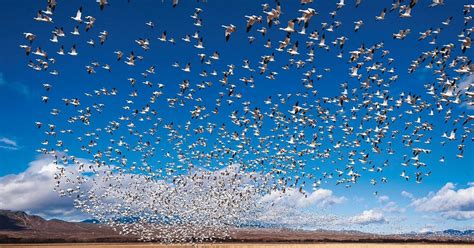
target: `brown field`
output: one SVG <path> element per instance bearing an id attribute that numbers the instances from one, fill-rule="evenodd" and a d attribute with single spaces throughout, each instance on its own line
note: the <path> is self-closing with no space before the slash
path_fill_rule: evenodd
<path id="1" fill-rule="evenodd" d="M 276 248 L 343 248 L 347 247 L 352 248 L 377 248 L 386 247 L 393 248 L 397 247 L 410 248 L 422 247 L 431 248 L 456 248 L 473 247 L 472 244 L 444 244 L 412 243 L 408 244 L 400 243 L 327 243 L 301 244 L 282 243 L 248 244 L 250 243 L 242 244 L 235 243 L 215 244 L 177 245 L 150 244 L 134 243 L 123 244 L 113 243 L 103 244 L 85 243 L 83 244 L 7 244 L 0 244 L 0 248 L 44 248 L 48 247 L 57 248 L 116 248 L 114 247 L 123 248 L 163 248 L 167 247 L 188 248 L 256 248 L 260 247 L 271 248 L 275 247 Z"/>

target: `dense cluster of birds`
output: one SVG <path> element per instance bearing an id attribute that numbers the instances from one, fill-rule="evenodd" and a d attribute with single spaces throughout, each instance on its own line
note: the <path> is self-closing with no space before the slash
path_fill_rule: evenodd
<path id="1" fill-rule="evenodd" d="M 263 210 L 260 197 L 271 192 L 297 191 L 305 196 L 310 189 L 316 190 L 326 183 L 342 185 L 348 188 L 365 178 L 372 185 L 388 183 L 391 179 L 383 171 L 390 166 L 405 180 L 420 183 L 431 174 L 432 166 L 423 159 L 434 156 L 441 164 L 447 159 L 463 158 L 465 146 L 471 144 L 474 115 L 465 110 L 474 107 L 474 91 L 472 77 L 474 66 L 471 62 L 472 5 L 464 5 L 459 15 L 449 17 L 437 26 L 418 33 L 407 27 L 394 32 L 392 38 L 401 44 L 406 37 L 418 35 L 418 42 L 428 43 L 430 50 L 419 52 L 406 70 L 410 76 L 418 70 L 429 70 L 435 75 L 436 81 L 424 84 L 424 92 L 417 93 L 397 87 L 399 76 L 389 49 L 382 41 L 372 44 L 348 44 L 351 35 L 357 35 L 367 22 L 383 22 L 387 15 L 408 18 L 426 8 L 443 8 L 444 0 L 433 0 L 430 4 L 404 0 L 397 0 L 374 15 L 373 20 L 359 20 L 353 23 L 353 33 L 340 33 L 339 10 L 364 5 L 363 1 L 338 1 L 328 13 L 318 13 L 312 0 L 300 0 L 301 7 L 296 14 L 285 10 L 285 5 L 292 5 L 297 2 L 279 1 L 262 4 L 261 12 L 248 14 L 233 24 L 222 23 L 222 44 L 232 47 L 235 36 L 246 36 L 250 47 L 262 54 L 258 60 L 251 58 L 229 64 L 222 64 L 232 58 L 209 47 L 206 43 L 211 37 L 203 37 L 205 8 L 213 8 L 202 1 L 188 19 L 195 31 L 182 37 L 173 37 L 166 31 L 156 35 L 157 25 L 152 21 L 144 22 L 142 28 L 152 30 L 149 37 L 131 38 L 135 45 L 129 52 L 114 48 L 114 53 L 103 56 L 114 59 L 92 59 L 89 64 L 67 69 L 79 73 L 90 74 L 91 80 L 98 74 L 130 70 L 130 74 L 120 82 L 85 86 L 82 95 L 53 98 L 54 83 L 43 83 L 44 93 L 41 99 L 48 107 L 50 115 L 35 123 L 46 137 L 37 152 L 53 155 L 58 167 L 56 188 L 61 195 L 74 197 L 77 207 L 125 233 L 138 235 L 146 240 L 189 241 L 226 237 L 231 227 L 248 223 Z M 52 75 L 60 81 L 62 68 L 66 68 L 82 50 L 92 46 L 96 58 L 109 43 L 109 31 L 94 29 L 101 16 L 87 16 L 87 9 L 79 7 L 75 13 L 70 13 L 71 31 L 53 21 L 58 2 L 49 0 L 44 10 L 38 11 L 34 21 L 51 23 L 51 37 L 42 37 L 30 32 L 24 32 L 25 43 L 20 46 L 30 58 L 28 66 L 35 71 Z M 337 66 L 348 66 L 348 72 L 343 81 L 338 83 L 340 91 L 328 96 L 321 95 L 317 87 L 331 71 L 331 67 L 319 66 L 326 56 L 333 56 L 342 62 Z M 259 83 L 270 80 L 278 81 L 281 74 L 292 72 L 295 79 L 301 74 L 301 85 L 294 83 L 297 90 L 262 96 L 251 102 L 247 95 L 259 88 Z M 150 62 L 158 42 L 168 50 L 181 43 L 189 48 L 189 62 L 174 62 L 167 68 L 159 68 Z M 463 23 L 462 32 L 455 37 L 442 37 L 454 18 Z M 183 74 L 187 79 L 177 82 L 163 82 L 159 75 L 163 70 L 178 75 Z M 36 44 L 43 42 L 56 43 L 57 51 L 47 51 Z M 113 7 L 105 0 L 96 0 L 102 13 Z M 172 8 L 180 8 L 179 0 L 172 0 Z M 453 43 L 440 44 L 438 36 Z M 327 22 L 316 23 L 315 16 Z M 448 146 L 458 151 L 454 156 Z M 431 154 L 434 146 L 438 152 Z M 86 42 L 79 40 L 86 35 Z"/>

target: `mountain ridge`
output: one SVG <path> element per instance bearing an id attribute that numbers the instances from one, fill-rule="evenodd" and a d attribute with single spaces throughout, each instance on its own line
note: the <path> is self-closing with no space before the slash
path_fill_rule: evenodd
<path id="1" fill-rule="evenodd" d="M 140 237 L 131 235 L 122 236 L 111 227 L 101 224 L 94 224 L 96 220 L 92 219 L 85 220 L 81 222 L 69 222 L 57 219 L 47 220 L 39 216 L 34 215 L 30 215 L 23 211 L 18 211 L 0 210 L 0 243 L 69 243 L 92 242 L 138 242 Z M 289 229 L 283 228 L 236 228 L 231 231 L 230 238 L 222 242 L 393 242 L 411 242 L 474 243 L 474 231 L 470 230 L 462 231 L 451 229 L 439 232 L 434 232 L 423 234 L 416 233 L 397 235 L 387 235 L 373 234 L 355 231 L 313 230 L 315 231 Z"/>

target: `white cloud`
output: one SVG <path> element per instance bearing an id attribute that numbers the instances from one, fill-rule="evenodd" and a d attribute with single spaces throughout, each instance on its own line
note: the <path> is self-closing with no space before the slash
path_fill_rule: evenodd
<path id="1" fill-rule="evenodd" d="M 470 85 L 474 84 L 474 74 L 470 74 L 470 75 L 464 77 L 458 85 L 458 91 L 460 91 L 463 93 L 464 93 L 468 90 L 466 90 Z M 462 101 L 461 106 L 465 107 L 470 110 L 474 109 L 474 105 L 469 105 L 470 101 L 470 98 L 467 98 L 463 103 Z"/>
<path id="2" fill-rule="evenodd" d="M 262 213 L 256 216 L 256 220 L 262 223 L 270 224 L 280 226 L 297 228 L 314 229 L 330 228 L 336 226 L 341 222 L 337 216 L 326 213 L 324 208 L 335 204 L 339 204 L 347 200 L 345 197 L 335 196 L 331 190 L 325 189 L 320 189 L 310 192 L 299 192 L 299 190 L 293 188 L 289 188 L 284 193 L 281 191 L 274 191 L 263 196 L 260 200 L 259 204 L 263 209 Z M 314 207 L 318 208 L 315 211 Z"/>
<path id="3" fill-rule="evenodd" d="M 347 199 L 344 197 L 340 197 L 334 196 L 332 191 L 327 189 L 318 189 L 310 193 L 308 192 L 304 192 L 302 193 L 292 187 L 291 189 L 287 189 L 285 193 L 278 191 L 274 191 L 262 197 L 261 201 L 264 203 L 273 203 L 276 205 L 281 205 L 291 207 L 303 208 L 316 206 L 321 208 L 340 203 L 344 202 Z"/>
<path id="4" fill-rule="evenodd" d="M 457 220 L 466 220 L 474 218 L 474 186 L 470 184 L 468 188 L 456 190 L 454 183 L 448 183 L 435 193 L 431 192 L 427 196 L 417 199 L 413 199 L 411 205 L 414 206 L 417 211 L 428 212 L 435 212 L 439 213 L 445 218 Z"/>
<path id="5" fill-rule="evenodd" d="M 82 214 L 73 207 L 73 199 L 68 197 L 61 197 L 53 190 L 55 182 L 54 175 L 57 171 L 57 167 L 53 162 L 51 157 L 42 157 L 29 163 L 29 167 L 23 172 L 16 174 L 12 174 L 0 177 L 0 209 L 17 210 L 21 210 L 26 211 L 32 214 L 37 214 L 47 218 L 61 217 L 63 219 L 76 219 Z"/>
<path id="6" fill-rule="evenodd" d="M 408 198 L 413 199 L 413 194 L 406 191 L 402 191 L 401 194 L 403 196 Z"/>
<path id="7" fill-rule="evenodd" d="M 397 203 L 393 201 L 389 201 L 383 206 L 382 210 L 383 212 L 392 213 L 402 213 L 406 211 L 406 209 L 404 208 L 399 207 Z"/>
<path id="8" fill-rule="evenodd" d="M 459 87 L 457 88 L 463 92 L 465 92 L 468 87 L 472 84 L 474 84 L 474 74 L 469 74 L 471 75 L 466 76 L 461 80 L 457 86 Z"/>
<path id="9" fill-rule="evenodd" d="M 442 216 L 448 219 L 459 220 L 467 220 L 474 219 L 474 211 L 448 211 L 442 213 Z"/>
<path id="10" fill-rule="evenodd" d="M 13 140 L 5 137 L 0 137 L 0 148 L 11 150 L 18 150 L 19 148 L 19 146 L 16 141 Z"/>
<path id="11" fill-rule="evenodd" d="M 436 226 L 431 225 L 427 225 L 423 227 L 419 230 L 419 233 L 424 233 L 433 232 L 435 227 Z"/>
<path id="12" fill-rule="evenodd" d="M 384 195 L 378 197 L 378 201 L 379 203 L 383 203 L 389 201 L 390 198 L 388 196 Z"/>
<path id="13" fill-rule="evenodd" d="M 474 74 L 470 74 L 470 75 L 464 77 L 458 85 L 457 84 L 458 88 L 462 91 L 465 91 L 465 88 L 468 87 L 469 87 L 469 85 L 474 83 Z"/>
<path id="14" fill-rule="evenodd" d="M 377 224 L 382 224 L 387 222 L 382 212 L 378 210 L 374 209 L 370 209 L 372 210 L 366 210 L 364 211 L 360 214 L 349 218 L 349 223 L 354 224 L 360 225 Z"/>

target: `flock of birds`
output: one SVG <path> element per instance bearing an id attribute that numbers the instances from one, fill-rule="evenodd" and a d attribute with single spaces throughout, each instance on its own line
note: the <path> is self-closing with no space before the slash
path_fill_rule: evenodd
<path id="1" fill-rule="evenodd" d="M 235 36 L 246 35 L 250 46 L 264 53 L 256 62 L 251 58 L 225 65 L 225 53 L 209 49 L 201 31 L 205 28 L 203 14 L 206 3 L 200 3 L 189 19 L 195 31 L 182 37 L 173 37 L 165 31 L 156 37 L 154 21 L 143 22 L 143 28 L 152 30 L 154 37 L 134 38 L 135 47 L 129 52 L 114 48 L 113 60 L 93 60 L 79 69 L 78 73 L 93 75 L 134 68 L 129 77 L 116 84 L 104 84 L 77 96 L 54 99 L 50 93 L 55 91 L 54 83 L 43 83 L 44 93 L 41 99 L 49 109 L 48 123 L 36 122 L 37 128 L 45 133 L 45 138 L 37 152 L 52 155 L 58 167 L 56 188 L 61 195 L 74 197 L 76 206 L 101 221 L 117 228 L 123 233 L 137 235 L 146 240 L 185 241 L 227 237 L 232 227 L 253 222 L 258 214 L 265 214 L 265 208 L 259 199 L 270 192 L 296 190 L 305 195 L 325 184 L 343 185 L 348 188 L 357 183 L 386 184 L 392 179 L 383 173 L 388 169 L 398 171 L 404 180 L 420 183 L 431 174 L 432 165 L 423 161 L 429 156 L 442 163 L 447 159 L 463 158 L 465 147 L 471 143 L 474 116 L 465 110 L 474 107 L 473 82 L 463 83 L 474 71 L 471 61 L 472 5 L 464 5 L 461 13 L 418 34 L 420 41 L 432 48 L 415 55 L 407 71 L 410 75 L 421 68 L 432 71 L 436 78 L 434 82 L 424 84 L 424 92 L 419 94 L 392 86 L 399 84 L 395 61 L 383 41 L 373 44 L 348 44 L 351 35 L 357 35 L 368 21 L 383 22 L 387 15 L 408 18 L 426 8 L 443 8 L 444 0 L 434 0 L 429 5 L 415 0 L 396 0 L 369 20 L 355 20 L 353 33 L 340 33 L 339 10 L 364 5 L 362 0 L 351 2 L 341 0 L 327 13 L 318 13 L 312 0 L 300 0 L 301 7 L 296 14 L 284 10 L 286 5 L 297 4 L 289 1 L 264 3 L 260 12 L 246 15 L 235 23 L 222 25 L 222 43 L 230 47 Z M 51 23 L 51 37 L 41 37 L 33 33 L 24 33 L 25 43 L 20 46 L 30 58 L 28 66 L 35 71 L 61 77 L 61 67 L 67 67 L 86 47 L 93 47 L 95 55 L 108 45 L 109 32 L 93 28 L 101 16 L 86 16 L 87 9 L 81 7 L 68 19 L 75 27 L 69 31 L 53 21 L 58 2 L 49 0 L 44 10 L 38 11 L 34 21 Z M 259 102 L 252 102 L 245 97 L 267 80 L 277 80 L 283 72 L 301 76 L 301 85 L 294 85 L 300 91 L 260 97 Z M 345 81 L 339 84 L 340 91 L 330 96 L 319 95 L 318 86 L 331 71 L 331 67 L 317 68 L 316 64 L 327 56 L 333 56 L 349 69 Z M 190 49 L 189 62 L 175 62 L 165 69 L 149 63 L 157 42 L 171 50 L 178 43 L 186 44 Z M 463 23 L 462 32 L 455 37 L 441 37 L 454 18 Z M 178 82 L 161 82 L 159 71 L 166 71 L 189 78 Z M 406 37 L 417 35 L 412 29 L 406 28 L 393 32 L 393 39 L 401 44 Z M 36 45 L 39 41 L 56 43 L 57 51 L 47 51 Z M 96 0 L 102 13 L 113 7 L 105 0 Z M 62 41 L 71 38 L 75 44 L 66 48 Z M 439 44 L 437 38 L 451 39 L 453 43 Z M 179 0 L 172 0 L 173 8 L 180 8 Z M 328 22 L 316 23 L 317 19 L 327 18 Z M 454 156 L 448 146 L 458 151 Z M 86 42 L 78 40 L 84 36 L 88 37 Z M 437 153 L 430 154 L 435 145 Z"/>

